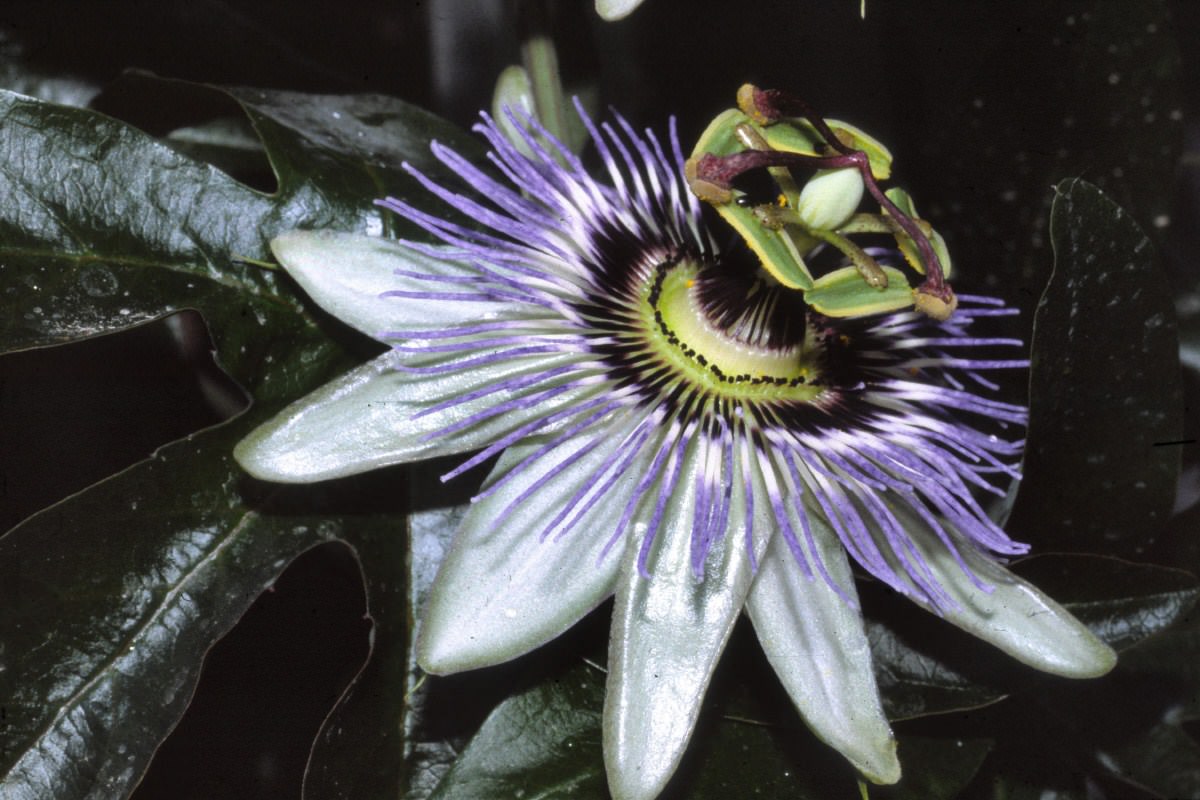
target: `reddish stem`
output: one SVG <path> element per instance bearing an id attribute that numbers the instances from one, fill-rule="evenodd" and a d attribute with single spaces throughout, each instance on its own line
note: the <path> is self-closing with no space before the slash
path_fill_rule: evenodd
<path id="1" fill-rule="evenodd" d="M 848 148 L 839 142 L 822 120 L 821 124 L 828 132 L 829 144 L 840 151 L 839 155 L 823 156 L 767 150 L 749 150 L 725 156 L 706 153 L 696 163 L 696 177 L 726 189 L 731 188 L 733 179 L 748 171 L 771 167 L 802 167 L 816 169 L 857 168 L 862 176 L 866 188 L 880 205 L 914 241 L 926 266 L 927 277 L 920 290 L 944 299 L 949 296 L 940 262 L 929 240 L 914 220 L 902 211 L 890 200 L 879 186 L 871 172 L 869 158 L 865 152 Z"/>
<path id="2" fill-rule="evenodd" d="M 829 146 L 843 154 L 857 152 L 843 143 L 820 115 L 804 100 L 790 93 L 776 89 L 766 90 L 755 88 L 753 94 L 755 108 L 763 117 L 772 121 L 776 121 L 785 116 L 802 117 L 813 126 Z"/>

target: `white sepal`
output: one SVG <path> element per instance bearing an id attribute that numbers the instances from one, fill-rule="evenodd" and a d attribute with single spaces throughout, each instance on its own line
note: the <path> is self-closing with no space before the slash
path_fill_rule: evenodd
<path id="1" fill-rule="evenodd" d="M 770 663 L 808 726 L 822 740 L 842 753 L 864 776 L 875 783 L 888 784 L 898 782 L 901 772 L 894 738 L 883 713 L 861 613 L 835 592 L 815 569 L 811 578 L 805 575 L 781 535 L 774 536 L 747 600 L 747 612 Z M 853 577 L 840 541 L 819 513 L 808 516 L 822 565 L 848 598 L 856 598 Z M 800 531 L 798 516 L 789 509 L 793 530 Z M 813 563 L 812 553 L 805 548 L 809 564 Z"/>
<path id="2" fill-rule="evenodd" d="M 711 676 L 742 608 L 752 578 L 750 560 L 745 544 L 745 494 L 739 469 L 726 478 L 732 487 L 728 526 L 723 539 L 711 547 L 702 582 L 695 578 L 691 566 L 697 472 L 702 466 L 701 448 L 695 440 L 686 449 L 679 481 L 671 495 L 646 567 L 650 577 L 642 577 L 637 568 L 639 550 L 664 476 L 646 493 L 623 555 L 625 563 L 618 582 L 609 652 L 609 674 L 604 711 L 604 751 L 610 791 L 616 800 L 650 800 L 658 796 L 678 765 L 693 731 Z M 769 533 L 760 512 L 756 529 Z M 758 549 L 765 549 L 765 536 Z"/>
<path id="3" fill-rule="evenodd" d="M 573 387 L 523 408 L 510 409 L 444 435 L 438 435 L 452 425 L 514 398 L 544 390 L 546 383 L 513 391 L 496 391 L 419 416 L 435 406 L 505 380 L 548 370 L 569 356 L 519 357 L 438 375 L 417 375 L 396 371 L 396 354 L 388 352 L 336 379 L 294 403 L 256 429 L 236 446 L 234 456 L 249 473 L 261 479 L 287 483 L 303 483 L 346 476 L 400 463 L 479 449 L 539 418 L 548 416 L 578 402 L 595 388 Z M 569 415 L 558 423 L 536 431 L 545 435 L 569 423 Z"/>
<path id="4" fill-rule="evenodd" d="M 965 574 L 946 547 L 921 519 L 906 509 L 891 508 L 914 542 L 933 576 L 955 602 L 955 607 L 936 609 L 929 603 L 914 597 L 910 599 L 973 635 L 990 643 L 1023 663 L 1048 673 L 1074 678 L 1098 677 L 1110 671 L 1116 663 L 1116 653 L 1064 608 L 1032 585 L 981 553 L 957 534 L 959 552 L 970 569 L 991 591 L 983 591 Z M 944 521 L 943 526 L 953 534 L 954 528 Z"/>
<path id="5" fill-rule="evenodd" d="M 460 300 L 435 302 L 425 299 L 385 295 L 391 290 L 423 293 L 453 290 L 436 281 L 414 278 L 397 272 L 444 276 L 465 276 L 475 274 L 450 256 L 451 247 L 438 247 L 448 253 L 446 258 L 433 258 L 393 241 L 368 236 L 330 231 L 291 231 L 272 240 L 271 248 L 279 262 L 321 308 L 365 334 L 384 341 L 389 330 L 435 330 L 497 319 L 519 318 L 520 304 Z"/>
<path id="6" fill-rule="evenodd" d="M 555 638 L 613 593 L 621 552 L 600 555 L 638 476 L 625 472 L 563 537 L 541 535 L 565 504 L 584 488 L 597 485 L 597 472 L 623 440 L 623 432 L 609 427 L 589 436 L 574 437 L 547 453 L 471 505 L 436 578 L 421 619 L 417 647 L 417 662 L 430 673 L 445 674 L 492 665 L 515 658 Z M 484 485 L 486 489 L 538 450 L 527 444 L 507 450 Z M 496 520 L 530 487 L 550 474 L 554 475 L 504 518 Z M 585 453 L 574 463 L 563 464 L 585 449 Z"/>

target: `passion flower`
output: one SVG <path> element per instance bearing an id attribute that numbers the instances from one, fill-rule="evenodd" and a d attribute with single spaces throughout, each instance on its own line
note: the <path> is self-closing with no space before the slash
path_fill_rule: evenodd
<path id="1" fill-rule="evenodd" d="M 265 480 L 306 483 L 448 454 L 473 452 L 444 479 L 499 457 L 469 509 L 420 616 L 417 659 L 429 673 L 450 673 L 508 661 L 555 637 L 615 593 L 603 742 L 611 791 L 617 798 L 652 798 L 662 790 L 684 751 L 713 670 L 737 617 L 745 608 L 771 662 L 808 725 L 873 782 L 895 782 L 900 774 L 893 737 L 881 707 L 855 588 L 853 564 L 920 605 L 1038 669 L 1075 677 L 1100 675 L 1113 665 L 1113 653 L 1061 607 L 997 562 L 1025 551 L 990 519 L 979 498 L 1016 480 L 1025 408 L 986 397 L 988 370 L 1025 368 L 1018 341 L 973 333 L 992 317 L 1014 313 L 997 300 L 961 295 L 955 316 L 940 322 L 911 308 L 895 313 L 839 318 L 822 313 L 770 274 L 742 244 L 719 249 L 683 176 L 684 158 L 672 123 L 668 151 L 652 133 L 639 134 L 623 119 L 597 127 L 583 115 L 605 176 L 599 180 L 533 120 L 523 120 L 520 149 L 486 115 L 476 128 L 492 146 L 488 172 L 435 142 L 432 152 L 466 184 L 452 189 L 410 169 L 427 189 L 458 212 L 455 222 L 392 198 L 380 205 L 425 228 L 439 245 L 326 232 L 289 232 L 271 243 L 281 264 L 320 306 L 391 349 L 288 408 L 241 443 L 235 455 L 250 473 Z M 903 263 L 892 251 L 876 250 L 872 261 Z"/>

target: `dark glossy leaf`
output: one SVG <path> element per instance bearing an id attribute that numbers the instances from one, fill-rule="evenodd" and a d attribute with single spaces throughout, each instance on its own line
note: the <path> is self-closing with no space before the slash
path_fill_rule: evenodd
<path id="1" fill-rule="evenodd" d="M 1176 697 L 1175 712 L 1185 719 L 1200 720 L 1200 693 L 1194 689 L 1200 685 L 1200 619 L 1192 617 L 1186 625 L 1147 642 L 1126 654 L 1122 661 L 1122 667 L 1131 673 L 1152 680 Z"/>
<path id="2" fill-rule="evenodd" d="M 766 797 L 784 800 L 831 800 L 855 796 L 857 777 L 836 753 L 814 738 L 806 728 L 789 725 L 765 725 L 752 720 L 726 717 L 720 720 L 711 734 L 693 745 L 696 750 L 694 773 L 679 781 L 679 791 L 668 796 L 682 800 L 721 800 L 732 797 Z M 869 787 L 869 796 L 894 800 L 953 800 L 973 777 L 991 748 L 987 740 L 939 739 L 899 735 L 898 742 L 903 775 L 898 785 Z"/>
<path id="3" fill-rule="evenodd" d="M 28 520 L 0 540 L 0 587 L 4 587 L 1 689 L 6 718 L 0 794 L 19 800 L 40 798 L 117 797 L 132 789 L 161 738 L 187 706 L 206 649 L 228 628 L 298 552 L 341 533 L 342 522 L 315 514 L 271 518 L 238 502 L 231 492 L 241 478 L 229 452 L 248 426 L 242 422 L 164 448 L 155 457 Z"/>
<path id="4" fill-rule="evenodd" d="M 988 786 L 992 793 L 988 797 L 998 796 L 1010 800 L 1090 800 L 1085 789 L 1071 790 L 1048 786 L 1040 782 L 1034 783 L 1022 781 L 1019 777 L 1005 776 L 995 776 Z"/>
<path id="5" fill-rule="evenodd" d="M 992 791 L 1003 791 L 1008 796 L 1036 798 L 1041 790 L 1062 797 L 1093 797 L 1098 786 L 1109 797 L 1147 798 L 1178 795 L 1163 790 L 1177 777 L 1163 762 L 1152 764 L 1146 759 L 1155 749 L 1149 744 L 1162 724 L 1177 726 L 1195 716 L 1196 655 L 1197 647 L 1194 605 L 1197 583 L 1192 576 L 1174 570 L 1131 564 L 1113 558 L 1048 556 L 1026 560 L 1016 567 L 1024 577 L 1051 588 L 1078 616 L 1122 650 L 1116 670 L 1097 680 L 1075 681 L 1045 678 L 1027 681 L 1004 702 L 979 711 L 942 718 L 958 730 L 987 732 L 999 744 L 973 797 L 994 796 Z M 1145 779 L 1162 766 L 1156 782 Z M 1136 646 L 1125 647 L 1133 637 L 1143 637 Z M 1187 758 L 1180 758 L 1180 768 L 1186 770 Z"/>
<path id="6" fill-rule="evenodd" d="M 1037 310 L 1031 370 L 1031 402 L 1024 477 L 1010 523 L 1011 531 L 1040 545 L 1131 553 L 1143 552 L 1173 504 L 1183 416 L 1178 349 L 1171 298 L 1151 244 L 1134 221 L 1099 190 L 1079 179 L 1058 184 L 1050 229 L 1055 249 L 1055 271 Z"/>
<path id="7" fill-rule="evenodd" d="M 0 158 L 0 275 L 6 304 L 23 311 L 0 322 L 0 351 L 53 344 L 127 327 L 186 306 L 200 309 L 214 329 L 225 330 L 224 316 L 232 317 L 230 330 L 262 322 L 263 305 L 294 305 L 292 290 L 280 274 L 240 259 L 269 260 L 266 244 L 277 233 L 296 227 L 381 231 L 392 224 L 371 203 L 384 193 L 416 194 L 415 181 L 400 168 L 404 160 L 431 170 L 436 163 L 428 151 L 429 139 L 438 138 L 472 154 L 479 146 L 453 127 L 403 102 L 379 97 L 325 98 L 290 93 L 238 90 L 234 92 L 258 129 L 280 183 L 273 197 L 249 189 L 212 167 L 192 160 L 127 125 L 88 111 L 64 108 L 11 95 L 0 96 L 0 121 L 8 132 Z M 219 90 L 134 75 L 128 91 L 142 90 L 161 102 L 164 94 L 189 99 Z M 239 351 L 220 351 L 222 362 L 240 382 L 252 376 L 239 369 Z M 221 286 L 240 293 L 240 302 L 214 295 Z"/>
<path id="8" fill-rule="evenodd" d="M 1149 795 L 1160 797 L 1200 797 L 1200 744 L 1181 727 L 1176 716 L 1159 723 L 1119 748 L 1104 752 L 1100 761 L 1117 779 L 1143 789 Z"/>
<path id="9" fill-rule="evenodd" d="M 367 617 L 362 575 L 351 548 L 339 541 L 321 544 L 297 556 L 263 594 L 259 595 L 237 622 L 204 656 L 204 665 L 185 714 L 158 748 L 136 790 L 126 800 L 196 800 L 245 797 L 298 799 L 313 740 L 334 701 L 368 657 L 373 622 Z"/>
<path id="10" fill-rule="evenodd" d="M 420 614 L 438 570 L 466 509 L 464 497 L 449 494 L 443 487 L 433 485 L 433 476 L 440 471 L 433 469 L 413 476 L 410 495 L 413 509 L 409 517 L 409 608 Z M 445 734 L 444 713 L 431 702 L 424 684 L 412 684 L 403 722 L 406 739 L 411 749 L 406 764 L 408 775 L 407 799 L 423 800 L 429 796 L 458 756 L 458 750 Z M 404 655 L 410 677 L 423 674 L 415 660 L 415 652 L 411 648 Z M 433 497 L 442 502 L 461 500 L 459 505 L 431 507 Z M 459 492 L 474 485 L 474 480 L 456 484 Z"/>
<path id="11" fill-rule="evenodd" d="M 1051 594 L 1099 636 L 1116 649 L 1125 650 L 1188 619 L 1200 597 L 1200 581 L 1192 574 L 1171 568 L 1127 562 L 1116 558 L 1085 556 L 1047 555 L 1026 559 L 1015 568 L 1020 575 Z"/>
<path id="12" fill-rule="evenodd" d="M 0 531 L 6 531 L 39 510 L 149 456 L 157 447 L 226 420 L 245 409 L 250 399 L 212 360 L 213 345 L 202 317 L 187 311 L 110 336 L 95 337 L 68 347 L 44 348 L 0 355 L 0 485 Z"/>
<path id="13" fill-rule="evenodd" d="M 72 797 L 119 796 L 133 788 L 155 747 L 186 707 L 204 653 L 296 554 L 322 540 L 341 537 L 354 546 L 364 566 L 377 643 L 384 655 L 406 650 L 407 615 L 402 501 L 396 474 L 383 473 L 395 489 L 367 481 L 373 501 L 337 485 L 275 492 L 246 483 L 229 452 L 254 422 L 370 353 L 370 346 L 322 316 L 311 316 L 283 274 L 240 259 L 265 259 L 269 236 L 294 225 L 383 228 L 371 200 L 383 191 L 411 192 L 415 182 L 400 170 L 400 162 L 429 163 L 428 138 L 461 139 L 458 131 L 397 101 L 369 98 L 330 100 L 265 92 L 242 95 L 280 180 L 273 197 L 246 188 L 216 169 L 183 156 L 137 130 L 93 112 L 55 106 L 12 95 L 0 95 L 0 118 L 7 132 L 0 157 L 0 292 L 22 312 L 0 322 L 0 349 L 18 349 L 62 342 L 120 329 L 187 307 L 198 308 L 212 328 L 220 362 L 255 396 L 256 409 L 237 423 L 164 448 L 154 458 L 61 503 L 0 538 L 0 585 L 12 600 L 0 606 L 0 702 L 7 714 L 1 793 L 15 797 Z M 403 781 L 400 730 L 392 741 L 377 741 L 370 772 L 346 758 L 335 763 L 354 780 L 320 771 L 327 783 L 355 784 L 371 798 L 384 786 L 397 793 Z M 378 717 L 401 718 L 406 678 L 386 670 L 408 662 L 386 657 L 379 662 L 392 692 L 372 699 Z M 335 749 L 342 730 L 327 725 L 321 743 Z M 166 81 L 167 90 L 213 92 Z M 162 93 L 164 84 L 139 76 Z"/>
<path id="14" fill-rule="evenodd" d="M 1122 669 L 1145 682 L 1153 691 L 1142 694 L 1143 701 L 1158 717 L 1152 726 L 1132 728 L 1118 745 L 1106 749 L 1100 763 L 1117 777 L 1148 787 L 1148 791 L 1159 796 L 1200 796 L 1200 748 L 1195 737 L 1200 710 L 1200 622 L 1193 614 L 1186 625 L 1146 642 L 1123 656 Z"/>
<path id="15" fill-rule="evenodd" d="M 601 749 L 600 713 L 604 695 L 604 674 L 594 668 L 580 665 L 557 675 L 534 688 L 511 697 L 494 710 L 431 797 L 437 800 L 491 800 L 498 797 L 549 798 L 567 797 L 596 798 L 607 797 Z M 719 691 L 721 698 L 710 700 L 686 756 L 664 797 L 694 800 L 724 800 L 731 797 L 768 797 L 783 800 L 812 800 L 851 796 L 856 790 L 853 770 L 802 727 L 787 703 L 776 707 L 767 722 L 747 715 L 756 705 L 742 688 L 725 684 Z M 954 798 L 976 772 L 991 746 L 987 741 L 940 740 L 916 736 L 901 739 L 900 750 L 906 777 L 896 787 L 871 789 L 881 797 L 929 800 Z"/>
<path id="16" fill-rule="evenodd" d="M 721 800 L 725 798 L 747 796 L 778 798 L 782 800 L 834 800 L 857 796 L 856 779 L 835 754 L 816 741 L 809 741 L 802 747 L 791 744 L 792 737 L 809 737 L 806 729 L 752 730 L 731 722 L 723 727 L 708 749 L 715 761 L 704 765 L 696 778 L 695 789 L 672 797 L 700 800 Z M 981 739 L 953 740 L 900 736 L 899 753 L 904 771 L 900 783 L 890 786 L 866 785 L 867 796 L 896 800 L 955 800 L 989 754 L 990 742 Z"/>
<path id="17" fill-rule="evenodd" d="M 900 719 L 979 707 L 995 701 L 1033 681 L 1048 680 L 987 645 L 955 630 L 931 615 L 909 608 L 897 608 L 873 585 L 864 591 L 864 602 L 870 613 L 867 624 L 879 684 L 889 718 Z M 1112 558 L 1077 555 L 1045 555 L 1027 559 L 1014 566 L 1014 571 L 1054 597 L 1110 645 L 1122 651 L 1189 618 L 1200 595 L 1200 583 L 1191 573 Z"/>
<path id="18" fill-rule="evenodd" d="M 370 656 L 325 720 L 313 744 L 304 779 L 304 796 L 331 800 L 337 798 L 399 797 L 409 782 L 411 748 L 399 720 L 403 718 L 415 678 L 407 658 L 411 629 L 409 606 L 411 589 L 405 577 L 408 539 L 405 534 L 404 476 L 401 470 L 386 470 L 338 483 L 344 485 L 344 496 L 335 512 L 353 514 L 339 537 L 352 547 L 362 572 L 367 598 L 367 614 L 372 623 Z"/>
<path id="19" fill-rule="evenodd" d="M 421 229 L 407 221 L 398 226 L 396 215 L 381 213 L 372 201 L 389 195 L 430 207 L 438 202 L 403 169 L 406 163 L 443 181 L 451 173 L 430 153 L 430 142 L 437 141 L 466 156 L 480 161 L 483 150 L 479 141 L 434 115 L 393 98 L 377 95 L 325 96 L 252 89 L 228 89 L 229 94 L 243 105 L 268 151 L 279 180 L 280 209 L 277 214 L 286 228 L 332 228 L 422 237 Z M 337 207 L 347 201 L 359 210 L 356 220 L 349 220 Z M 329 209 L 326 216 L 303 212 L 308 209 Z"/>
<path id="20" fill-rule="evenodd" d="M 256 188 L 273 191 L 276 185 L 274 175 L 267 176 L 270 170 L 263 144 L 244 115 L 226 117 L 220 116 L 171 129 L 162 140 L 183 156 L 213 165 L 225 173 Z"/>
<path id="21" fill-rule="evenodd" d="M 23 313 L 7 316 L 0 327 L 0 342 L 6 350 L 51 344 L 120 329 L 205 300 L 215 290 L 233 290 L 219 300 L 230 303 L 234 292 L 251 300 L 277 295 L 275 274 L 234 260 L 234 254 L 263 258 L 265 241 L 259 225 L 271 211 L 270 200 L 231 181 L 210 167 L 184 159 L 140 132 L 91 112 L 60 107 L 12 95 L 0 97 L 0 119 L 7 130 L 0 162 L 0 254 L 5 302 Z"/>
<path id="22" fill-rule="evenodd" d="M 971 667 L 986 663 L 989 656 L 996 659 L 1008 658 L 961 634 L 959 649 L 947 644 L 936 635 L 940 629 L 923 621 L 916 626 L 923 636 L 905 636 L 895 626 L 868 619 L 867 631 L 875 666 L 876 677 L 887 716 L 894 720 L 980 707 L 1004 698 L 1006 691 L 1003 682 L 989 669 L 981 675 Z"/>
<path id="23" fill-rule="evenodd" d="M 721 800 L 732 797 L 766 797 L 787 800 L 826 800 L 857 796 L 859 777 L 842 757 L 816 738 L 804 725 L 762 657 L 746 658 L 743 651 L 728 652 L 706 700 L 706 708 L 679 771 L 664 796 L 664 800 Z M 909 800 L 952 800 L 973 777 L 990 749 L 989 741 L 910 736 L 898 728 L 898 750 L 904 775 L 895 786 L 869 786 L 869 796 Z M 753 635 L 746 628 L 735 634 L 732 644 L 737 647 L 739 633 L 744 633 L 747 646 L 753 642 Z"/>
<path id="24" fill-rule="evenodd" d="M 899 755 L 904 768 L 904 778 L 894 787 L 873 788 L 870 795 L 893 800 L 921 800 L 925 798 L 945 798 L 949 800 L 960 797 L 963 789 L 973 778 L 991 749 L 992 743 L 985 739 L 938 739 L 927 737 L 901 735 L 899 739 Z"/>
<path id="25" fill-rule="evenodd" d="M 727 687 L 719 696 L 707 698 L 708 707 L 697 728 L 687 753 L 663 800 L 718 800 L 731 797 L 767 797 L 785 800 L 813 800 L 851 796 L 856 792 L 858 776 L 841 756 L 819 741 L 805 728 L 784 696 L 777 711 L 763 710 L 748 696 L 754 693 L 751 687 Z"/>
<path id="26" fill-rule="evenodd" d="M 427 798 L 458 753 L 429 727 L 426 685 L 412 656 L 413 609 L 420 609 L 452 535 L 464 510 L 461 484 L 448 491 L 440 486 L 435 475 L 441 473 L 436 464 L 406 471 L 406 487 L 399 486 L 400 474 L 391 470 L 391 490 L 377 480 L 381 493 L 405 496 L 411 512 L 402 526 L 383 531 L 350 529 L 346 535 L 362 564 L 368 597 L 368 611 L 374 622 L 371 656 L 322 727 L 311 754 L 304 785 L 305 797 L 315 800 L 388 797 Z"/>
<path id="27" fill-rule="evenodd" d="M 1099 680 L 1046 686 L 999 708 L 1006 713 L 997 716 L 1007 745 L 997 752 L 994 766 L 1001 777 L 996 782 L 1018 781 L 1032 787 L 1054 787 L 1078 797 L 1093 797 L 1101 786 L 1101 796 L 1138 799 L 1196 796 L 1197 756 L 1200 751 L 1187 730 L 1191 716 L 1179 703 L 1181 696 L 1177 683 L 1128 668 L 1140 648 L 1123 654 L 1123 661 L 1113 673 Z M 1030 727 L 1030 719 L 1038 719 L 1039 725 Z"/>
<path id="28" fill-rule="evenodd" d="M 429 800 L 488 800 L 499 797 L 567 797 L 596 798 L 607 796 L 600 746 L 600 714 L 604 693 L 604 675 L 589 667 L 579 667 L 501 703 L 492 714 L 437 787 Z"/>

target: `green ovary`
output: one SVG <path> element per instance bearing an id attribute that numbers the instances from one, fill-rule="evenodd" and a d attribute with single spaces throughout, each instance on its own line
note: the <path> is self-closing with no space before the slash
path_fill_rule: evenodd
<path id="1" fill-rule="evenodd" d="M 722 396 L 739 400 L 813 402 L 825 391 L 819 384 L 821 345 L 810 325 L 804 344 L 784 349 L 769 348 L 741 341 L 715 326 L 703 309 L 696 286 L 698 268 L 694 263 L 683 261 L 661 266 L 654 280 L 645 287 L 640 305 L 650 350 L 689 381 Z"/>

